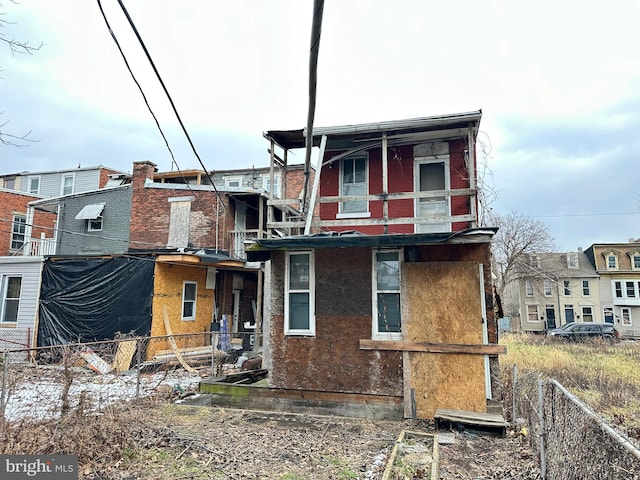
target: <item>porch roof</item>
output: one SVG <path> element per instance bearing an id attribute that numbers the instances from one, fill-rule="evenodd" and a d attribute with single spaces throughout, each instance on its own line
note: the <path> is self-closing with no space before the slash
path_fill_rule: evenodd
<path id="1" fill-rule="evenodd" d="M 267 259 L 270 251 L 279 250 L 361 247 L 382 248 L 390 248 L 408 246 L 447 244 L 489 243 L 498 228 L 492 227 L 490 228 L 473 228 L 451 233 L 396 234 L 370 235 L 365 235 L 356 231 L 340 232 L 328 232 L 317 234 L 292 236 L 280 238 L 260 239 L 255 239 L 255 245 L 247 250 L 247 257 L 249 261 L 261 261 Z"/>
<path id="2" fill-rule="evenodd" d="M 468 128 L 471 124 L 477 129 L 482 116 L 482 110 L 469 112 L 416 118 L 410 119 L 362 124 L 313 128 L 313 146 L 319 146 L 322 135 L 328 135 L 327 150 L 349 148 L 367 141 L 374 141 L 380 138 L 383 132 L 399 139 L 404 137 L 407 141 L 422 140 L 418 135 L 427 132 L 440 132 L 445 136 L 455 136 L 456 129 Z M 265 132 L 264 137 L 273 139 L 277 144 L 286 149 L 304 148 L 307 134 L 306 129 L 297 129 L 293 130 L 273 130 Z"/>

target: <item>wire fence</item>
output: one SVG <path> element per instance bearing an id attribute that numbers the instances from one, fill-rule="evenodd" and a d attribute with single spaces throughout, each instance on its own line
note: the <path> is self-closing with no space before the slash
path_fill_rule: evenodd
<path id="1" fill-rule="evenodd" d="M 536 374 L 518 375 L 517 367 L 514 367 L 510 392 L 512 423 L 526 429 L 533 449 L 538 452 L 542 479 L 547 480 L 583 479 L 640 480 L 640 450 L 627 438 L 608 424 L 585 404 L 568 391 L 557 381 L 544 379 Z"/>
<path id="2" fill-rule="evenodd" d="M 261 368 L 261 356 L 252 350 L 255 340 L 252 333 L 229 333 L 207 332 L 202 333 L 152 337 L 123 337 L 108 341 L 33 348 L 14 348 L 19 341 L 5 337 L 0 357 L 0 421 L 21 421 L 49 419 L 72 413 L 96 413 L 109 406 L 158 393 L 179 396 L 195 393 L 202 378 L 222 376 L 236 371 Z"/>

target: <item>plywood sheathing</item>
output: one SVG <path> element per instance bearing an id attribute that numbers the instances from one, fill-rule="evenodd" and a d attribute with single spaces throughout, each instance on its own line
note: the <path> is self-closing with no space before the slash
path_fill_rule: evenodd
<path id="1" fill-rule="evenodd" d="M 404 263 L 403 268 L 402 285 L 404 298 L 408 299 L 403 308 L 403 321 L 406 333 L 405 341 L 458 344 L 482 344 L 482 316 L 479 271 L 478 262 L 430 262 L 425 263 Z M 405 416 L 409 417 L 412 413 L 412 388 L 414 391 L 416 418 L 434 418 L 436 408 L 451 408 L 486 413 L 484 363 L 482 355 L 404 352 L 404 382 Z"/>

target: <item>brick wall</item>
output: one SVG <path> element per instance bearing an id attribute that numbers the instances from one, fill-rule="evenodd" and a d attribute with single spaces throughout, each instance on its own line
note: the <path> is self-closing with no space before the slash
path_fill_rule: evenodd
<path id="1" fill-rule="evenodd" d="M 13 216 L 17 214 L 26 216 L 28 203 L 35 200 L 39 200 L 40 198 L 16 192 L 6 191 L 0 191 L 0 256 L 6 256 L 15 254 L 16 252 L 10 249 L 13 224 Z M 52 237 L 55 223 L 56 215 L 44 212 L 36 211 L 34 215 L 33 224 L 34 226 L 32 234 L 33 238 L 39 238 L 41 233 L 44 232 L 46 237 Z"/>

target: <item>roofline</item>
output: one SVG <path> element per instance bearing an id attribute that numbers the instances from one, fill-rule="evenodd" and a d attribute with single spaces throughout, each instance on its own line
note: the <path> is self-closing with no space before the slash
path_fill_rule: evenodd
<path id="1" fill-rule="evenodd" d="M 119 170 L 101 165 L 96 165 L 98 166 L 84 167 L 66 169 L 52 170 L 35 171 L 33 172 L 29 171 L 25 171 L 7 174 L 1 174 L 0 178 L 18 176 L 28 176 L 48 174 L 64 173 L 68 172 L 69 173 L 80 171 L 94 170 L 101 169 L 109 170 L 118 173 L 126 173 Z"/>
<path id="2" fill-rule="evenodd" d="M 59 203 L 61 200 L 81 197 L 98 193 L 109 192 L 121 189 L 132 188 L 132 184 L 124 184 L 126 185 L 121 185 L 82 192 L 66 195 L 55 197 L 48 197 L 41 200 L 37 200 L 29 202 L 28 206 L 36 206 Z"/>

